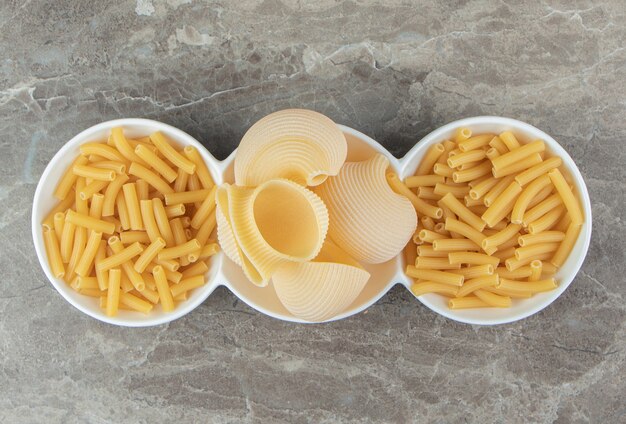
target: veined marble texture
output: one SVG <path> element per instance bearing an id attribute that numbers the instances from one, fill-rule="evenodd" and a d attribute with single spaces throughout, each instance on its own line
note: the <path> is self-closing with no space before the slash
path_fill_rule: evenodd
<path id="1" fill-rule="evenodd" d="M 67 1 L 7 0 L 0 4 L 0 267 L 0 423 L 138 423 L 183 422 L 333 423 L 337 422 L 626 423 L 626 307 L 625 155 L 626 125 L 626 3 L 622 0 L 467 1 L 419 2 L 393 0 L 319 1 L 287 0 L 201 2 L 189 0 Z M 371 136 L 400 157 L 425 134 L 454 119 L 491 113 L 527 121 L 550 134 L 568 150 L 585 176 L 593 204 L 594 231 L 587 261 L 571 286 L 552 306 L 525 320 L 492 328 L 458 324 L 427 311 L 406 289 L 397 287 L 364 313 L 329 325 L 298 325 L 277 321 L 252 310 L 224 289 L 218 289 L 200 308 L 176 322 L 155 328 L 129 330 L 101 323 L 75 310 L 57 294 L 40 269 L 31 240 L 30 213 L 35 186 L 45 166 L 67 139 L 95 123 L 120 117 L 144 117 L 167 122 L 193 135 L 220 159 L 227 157 L 251 123 L 270 112 L 287 107 L 310 107 Z"/>

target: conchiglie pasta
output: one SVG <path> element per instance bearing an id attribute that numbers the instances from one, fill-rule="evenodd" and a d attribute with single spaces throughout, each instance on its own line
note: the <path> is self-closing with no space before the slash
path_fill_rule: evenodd
<path id="1" fill-rule="evenodd" d="M 400 253 L 415 231 L 417 224 L 417 217 L 411 202 L 405 197 L 397 194 L 391 189 L 386 180 L 386 171 L 390 163 L 382 154 L 377 154 L 368 160 L 360 162 L 346 162 L 338 175 L 330 178 L 315 190 L 327 205 L 330 219 L 329 236 L 338 246 L 358 261 L 372 264 L 386 262 Z"/>
<path id="2" fill-rule="evenodd" d="M 237 244 L 242 252 L 242 259 L 247 258 L 260 275 L 262 281 L 252 281 L 260 285 L 266 285 L 275 269 L 283 263 L 290 261 L 302 262 L 311 260 L 317 256 L 326 237 L 328 226 L 328 213 L 324 204 L 316 194 L 290 180 L 280 179 L 266 182 L 254 189 L 231 185 L 227 186 L 230 221 Z"/>
<path id="3" fill-rule="evenodd" d="M 272 278 L 273 284 L 278 297 L 288 311 L 297 317 L 309 321 L 318 322 L 330 319 L 344 311 L 356 298 L 361 292 L 371 275 L 365 270 L 353 259 L 331 242 L 327 241 L 316 259 L 312 262 L 300 263 L 291 262 L 282 265 L 277 269 Z"/>
<path id="4" fill-rule="evenodd" d="M 340 129 L 331 119 L 314 111 L 298 109 L 288 109 L 273 113 L 256 122 L 244 135 L 237 150 L 234 170 L 236 184 L 242 186 L 256 186 L 268 180 L 279 178 L 287 178 L 306 186 L 314 186 L 323 183 L 328 176 L 336 175 L 345 161 L 347 153 L 347 145 L 345 137 Z"/>

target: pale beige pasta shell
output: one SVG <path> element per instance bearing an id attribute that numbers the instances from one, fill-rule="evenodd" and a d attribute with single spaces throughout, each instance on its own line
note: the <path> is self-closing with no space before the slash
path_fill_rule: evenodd
<path id="1" fill-rule="evenodd" d="M 313 262 L 297 263 L 292 262 L 281 265 L 276 271 L 272 278 L 273 284 L 278 297 L 288 311 L 298 318 L 314 322 L 324 321 L 332 318 L 345 310 L 356 298 L 361 292 L 369 278 L 370 274 L 344 252 L 327 240 L 319 255 Z"/>
<path id="2" fill-rule="evenodd" d="M 328 208 L 330 221 L 329 236 L 337 245 L 358 261 L 375 264 L 388 261 L 400 253 L 415 231 L 417 223 L 416 213 L 410 201 L 405 197 L 395 193 L 387 183 L 385 174 L 390 162 L 381 154 L 377 154 L 368 160 L 360 162 L 346 162 L 337 176 L 330 178 L 316 190 Z"/>
<path id="3" fill-rule="evenodd" d="M 218 241 L 224 253 L 234 262 L 243 268 L 244 273 L 249 280 L 255 284 L 261 286 L 267 285 L 267 281 L 264 282 L 263 279 L 238 246 L 229 217 L 228 193 L 226 188 L 227 184 L 218 188 L 216 195 L 216 217 Z"/>
<path id="4" fill-rule="evenodd" d="M 347 145 L 345 137 L 337 125 L 329 118 L 315 111 L 300 109 L 288 109 L 273 113 L 256 122 L 244 135 L 237 149 L 234 167 L 236 185 L 244 186 L 256 186 L 266 181 L 277 178 L 287 178 L 295 181 L 302 185 L 313 186 L 321 184 L 328 176 L 337 174 L 346 158 L 347 152 Z"/>
<path id="5" fill-rule="evenodd" d="M 242 252 L 242 259 L 247 258 L 260 275 L 262 281 L 254 283 L 265 286 L 276 268 L 283 263 L 291 261 L 301 262 L 308 261 L 317 256 L 325 240 L 328 228 L 328 213 L 324 204 L 316 194 L 292 181 L 284 179 L 276 179 L 264 183 L 254 189 L 231 185 L 227 186 L 230 221 L 237 244 Z"/>

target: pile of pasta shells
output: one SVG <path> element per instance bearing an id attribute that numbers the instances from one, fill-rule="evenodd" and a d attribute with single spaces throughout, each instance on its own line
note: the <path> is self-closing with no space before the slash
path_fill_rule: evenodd
<path id="1" fill-rule="evenodd" d="M 383 263 L 397 256 L 411 238 L 417 227 L 416 211 L 409 200 L 391 189 L 386 178 L 389 162 L 382 154 L 376 154 L 362 162 L 346 162 L 348 147 L 344 134 L 331 119 L 314 111 L 298 109 L 289 109 L 270 114 L 253 125 L 243 137 L 237 151 L 234 164 L 235 183 L 218 186 L 216 197 L 216 214 L 218 241 L 225 254 L 241 268 L 252 284 L 263 287 L 272 285 L 280 301 L 291 314 L 306 321 L 322 321 L 330 319 L 344 311 L 353 303 L 368 282 L 370 274 L 362 265 Z"/>

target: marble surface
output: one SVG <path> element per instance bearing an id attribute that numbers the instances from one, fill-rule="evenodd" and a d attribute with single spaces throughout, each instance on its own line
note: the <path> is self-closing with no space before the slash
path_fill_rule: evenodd
<path id="1" fill-rule="evenodd" d="M 335 422 L 617 423 L 626 421 L 625 233 L 626 43 L 626 4 L 621 0 L 592 0 L 410 2 L 405 0 L 307 1 L 295 0 L 234 1 L 146 0 L 116 2 L 11 0 L 0 3 L 0 274 L 0 423 Z M 362 315 L 327 325 L 294 325 L 264 317 L 220 288 L 195 312 L 169 325 L 146 329 L 123 329 L 100 323 L 72 308 L 54 290 L 40 269 L 31 240 L 30 209 L 35 186 L 46 164 L 66 140 L 91 124 L 120 117 L 148 117 L 175 125 L 202 141 L 219 159 L 228 156 L 249 124 L 268 113 L 288 106 L 313 108 L 368 134 L 400 157 L 427 132 L 458 118 L 483 114 L 510 116 L 530 123 L 553 135 L 573 155 L 587 182 L 593 204 L 594 230 L 589 256 L 575 281 L 562 297 L 541 313 L 517 323 L 495 327 L 480 327 L 454 323 L 428 311 L 404 289 L 396 288 Z"/>

